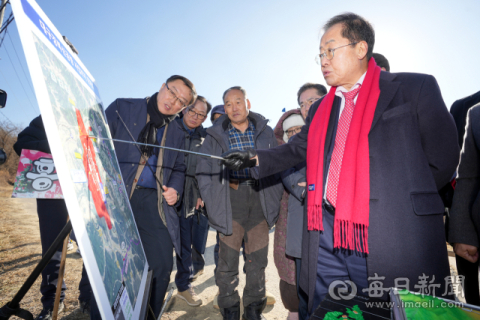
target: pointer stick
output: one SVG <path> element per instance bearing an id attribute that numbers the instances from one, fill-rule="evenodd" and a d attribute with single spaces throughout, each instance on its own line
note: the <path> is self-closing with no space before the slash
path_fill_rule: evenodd
<path id="1" fill-rule="evenodd" d="M 197 155 L 199 156 L 211 158 L 221 160 L 225 160 L 224 158 L 217 156 L 202 153 L 186 150 L 168 147 L 158 145 L 142 143 L 123 140 L 115 139 L 104 138 L 100 137 L 90 136 L 88 137 L 93 138 L 101 140 L 107 140 L 124 143 L 140 145 L 166 149 L 175 151 L 180 152 Z"/>

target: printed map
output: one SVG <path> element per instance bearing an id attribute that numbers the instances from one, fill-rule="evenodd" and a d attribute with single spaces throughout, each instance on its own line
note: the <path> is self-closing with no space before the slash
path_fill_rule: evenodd
<path id="1" fill-rule="evenodd" d="M 96 139 L 91 137 L 111 138 L 106 124 L 102 105 L 96 102 L 96 98 L 86 88 L 36 35 L 32 33 L 55 118 L 67 163 L 75 188 L 78 204 L 82 213 L 88 235 L 110 304 L 112 306 L 123 283 L 127 291 L 131 305 L 135 306 L 141 283 L 146 261 L 140 242 L 140 238 L 135 225 L 128 198 L 122 180 L 113 145 L 110 141 Z"/>

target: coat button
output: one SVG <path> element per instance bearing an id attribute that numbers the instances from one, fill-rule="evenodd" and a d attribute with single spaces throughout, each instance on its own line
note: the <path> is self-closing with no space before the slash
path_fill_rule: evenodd
<path id="1" fill-rule="evenodd" d="M 132 168 L 134 166 L 133 162 L 132 164 Z"/>
<path id="2" fill-rule="evenodd" d="M 137 182 L 137 179 L 134 179 L 134 182 Z"/>
<path id="3" fill-rule="evenodd" d="M 133 124 L 136 126 L 136 123 Z"/>

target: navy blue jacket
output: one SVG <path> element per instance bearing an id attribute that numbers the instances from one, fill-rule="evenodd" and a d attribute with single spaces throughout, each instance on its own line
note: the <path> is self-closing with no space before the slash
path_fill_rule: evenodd
<path id="1" fill-rule="evenodd" d="M 126 125 L 135 139 L 137 139 L 147 120 L 147 99 L 116 99 L 106 110 L 106 115 L 112 138 L 121 140 L 132 141 L 131 137 L 118 116 L 116 111 L 118 111 Z M 114 142 L 115 150 L 119 163 L 128 196 L 130 195 L 132 186 L 141 158 L 140 152 L 134 144 Z M 163 160 L 163 185 L 174 188 L 182 197 L 185 176 L 185 170 L 184 157 L 183 153 L 170 150 L 165 150 Z M 180 254 L 180 240 L 179 217 L 175 208 L 164 201 L 162 202 L 168 229 L 177 254 Z M 165 146 L 181 149 L 184 149 L 184 132 L 177 121 L 172 121 L 168 126 Z M 144 170 L 150 170 L 146 166 Z M 180 204 L 179 200 L 176 205 Z"/>
<path id="2" fill-rule="evenodd" d="M 384 288 L 394 287 L 396 278 L 409 278 L 410 291 L 415 291 L 420 276 L 427 275 L 430 282 L 435 275 L 434 283 L 440 285 L 435 296 L 441 296 L 445 291 L 445 277 L 450 276 L 443 219 L 444 207 L 438 192 L 451 178 L 458 163 L 459 149 L 455 124 L 444 103 L 435 77 L 421 74 L 380 72 L 380 93 L 369 135 L 370 171 L 370 211 L 369 216 L 367 270 L 369 277 L 379 276 L 385 278 L 382 282 Z M 302 131 L 294 136 L 289 143 L 269 150 L 257 150 L 260 165 L 251 171 L 253 176 L 261 178 L 289 168 L 306 159 L 307 142 L 309 127 L 322 100 L 318 100 L 311 108 Z M 300 286 L 312 298 L 315 290 L 319 238 L 319 231 L 308 231 L 305 217 L 302 245 L 302 261 Z M 334 127 L 331 117 L 327 130 L 326 142 L 330 140 Z M 309 300 L 309 310 L 313 308 L 313 299 Z M 336 97 L 334 104 L 341 101 Z M 331 147 L 326 143 L 325 150 Z"/>

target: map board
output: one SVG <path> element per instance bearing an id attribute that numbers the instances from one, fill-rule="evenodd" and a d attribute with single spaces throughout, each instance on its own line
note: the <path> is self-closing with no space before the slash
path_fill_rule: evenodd
<path id="1" fill-rule="evenodd" d="M 23 149 L 19 159 L 19 163 L 13 189 L 12 198 L 33 198 L 56 199 L 63 199 L 63 195 L 56 171 L 55 165 L 51 154 L 46 153 L 34 150 Z"/>
<path id="2" fill-rule="evenodd" d="M 34 0 L 11 0 L 12 7 L 44 125 L 64 197 L 93 291 L 103 319 L 138 319 L 140 315 L 147 277 L 148 266 L 122 178 L 112 141 L 94 139 L 89 136 L 111 138 L 100 97 L 93 78 L 79 59 L 64 41 L 61 35 Z"/>

